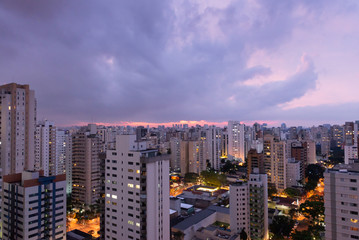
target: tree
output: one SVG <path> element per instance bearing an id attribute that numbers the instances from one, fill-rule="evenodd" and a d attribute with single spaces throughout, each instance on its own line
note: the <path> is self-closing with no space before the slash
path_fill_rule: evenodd
<path id="1" fill-rule="evenodd" d="M 310 180 L 305 184 L 304 189 L 308 192 L 312 190 L 316 190 L 315 189 L 317 186 L 318 182 L 313 180 Z"/>
<path id="2" fill-rule="evenodd" d="M 227 173 L 235 171 L 235 167 L 234 164 L 231 163 L 231 161 L 227 160 L 221 169 L 221 171 Z"/>
<path id="3" fill-rule="evenodd" d="M 300 196 L 301 193 L 300 190 L 294 188 L 288 187 L 290 188 L 286 188 L 284 191 L 285 194 L 289 197 L 295 197 Z"/>
<path id="4" fill-rule="evenodd" d="M 275 186 L 275 185 L 269 183 L 268 186 L 268 198 L 272 199 L 272 198 L 276 193 L 277 195 L 277 190 Z"/>
<path id="5" fill-rule="evenodd" d="M 245 232 L 244 227 L 240 233 L 240 239 L 243 240 L 247 240 L 248 237 L 246 231 Z"/>
<path id="6" fill-rule="evenodd" d="M 324 202 L 322 201 L 310 200 L 306 200 L 305 202 L 301 204 L 299 208 L 299 212 L 303 214 L 306 218 L 311 219 L 314 221 L 318 221 L 317 220 L 324 215 Z"/>
<path id="7" fill-rule="evenodd" d="M 296 230 L 291 236 L 293 240 L 312 240 L 312 236 L 311 232 L 307 230 L 308 231 L 298 231 Z"/>
<path id="8" fill-rule="evenodd" d="M 314 181 L 318 182 L 320 178 L 323 178 L 324 168 L 321 166 L 317 164 L 309 164 L 306 169 L 306 173 L 305 173 L 308 178 L 308 181 Z"/>
<path id="9" fill-rule="evenodd" d="M 177 231 L 173 233 L 173 239 L 176 240 L 182 240 L 183 239 L 185 234 L 183 232 Z"/>
<path id="10" fill-rule="evenodd" d="M 201 173 L 201 177 L 203 181 L 206 184 L 210 186 L 219 187 L 225 184 L 226 184 L 227 180 L 226 176 L 223 174 L 216 173 L 215 171 L 202 171 Z"/>
<path id="11" fill-rule="evenodd" d="M 199 177 L 200 176 L 196 173 L 189 172 L 191 173 L 186 173 L 184 177 L 184 182 L 187 183 L 197 183 Z"/>
<path id="12" fill-rule="evenodd" d="M 274 235 L 273 239 L 282 239 L 286 237 L 289 237 L 293 228 L 295 223 L 294 220 L 293 220 L 286 216 L 281 215 L 280 217 L 279 215 L 274 217 L 271 225 L 270 226 L 270 230 Z"/>

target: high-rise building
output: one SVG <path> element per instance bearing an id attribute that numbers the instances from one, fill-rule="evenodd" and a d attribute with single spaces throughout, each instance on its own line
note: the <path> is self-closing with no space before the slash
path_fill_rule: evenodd
<path id="1" fill-rule="evenodd" d="M 60 150 L 63 150 L 63 141 L 62 136 L 58 136 L 58 132 L 56 127 L 54 123 L 46 120 L 41 122 L 37 124 L 36 128 L 35 139 L 35 171 L 44 170 L 45 177 L 47 176 L 63 174 L 65 172 L 64 153 Z"/>
<path id="2" fill-rule="evenodd" d="M 222 130 L 221 145 L 221 157 L 224 158 L 228 158 L 228 133 L 226 129 L 223 132 Z"/>
<path id="3" fill-rule="evenodd" d="M 91 205 L 95 204 L 97 199 L 99 199 L 100 195 L 101 184 L 100 177 L 100 160 L 99 155 L 102 151 L 102 144 L 101 140 L 98 136 L 94 130 L 89 127 L 85 127 L 73 135 L 72 140 L 72 195 L 73 199 L 77 200 L 82 204 Z"/>
<path id="4" fill-rule="evenodd" d="M 278 191 L 281 192 L 285 189 L 286 189 L 286 176 L 287 178 L 286 169 L 287 160 L 286 155 L 286 142 L 284 141 L 274 141 L 273 148 L 274 146 L 273 154 L 273 158 L 271 166 L 271 175 L 272 173 L 271 179 L 271 183 L 273 183 Z"/>
<path id="5" fill-rule="evenodd" d="M 267 174 L 269 183 L 270 182 L 272 182 L 272 162 L 274 158 L 274 138 L 272 135 L 266 134 L 263 138 L 263 157 L 265 174 Z"/>
<path id="6" fill-rule="evenodd" d="M 218 170 L 220 169 L 221 146 L 221 133 L 220 129 L 214 126 L 210 126 L 206 132 L 206 160 L 208 160 L 210 164 L 213 169 Z"/>
<path id="7" fill-rule="evenodd" d="M 302 165 L 301 162 L 293 158 L 291 158 L 287 160 L 286 167 L 286 185 L 287 187 L 300 186 L 301 183 L 300 183 L 303 179 L 302 169 Z"/>
<path id="8" fill-rule="evenodd" d="M 30 90 L 29 85 L 21 85 L 13 83 L 4 85 L 0 86 L 0 119 L 1 123 L 0 134 L 1 138 L 0 153 L 0 160 L 2 172 L 2 175 L 6 175 L 14 173 L 20 173 L 24 170 L 34 170 L 34 152 L 35 154 L 34 145 L 34 137 L 36 121 L 36 102 L 34 90 Z"/>
<path id="9" fill-rule="evenodd" d="M 348 145 L 344 146 L 344 163 L 346 164 L 353 163 L 357 161 L 358 161 L 358 149 L 357 145 L 351 145 L 347 146 Z"/>
<path id="10" fill-rule="evenodd" d="M 72 185 L 73 187 L 72 180 L 72 138 L 72 133 L 69 131 L 65 131 L 65 163 L 66 179 L 67 185 L 66 190 L 67 194 L 71 194 L 72 192 Z"/>
<path id="11" fill-rule="evenodd" d="M 325 218 L 325 240 L 334 240 L 338 239 L 342 240 L 351 239 L 359 239 L 359 209 L 358 204 L 359 195 L 358 191 L 359 175 L 359 167 L 357 164 L 345 165 L 328 170 L 324 174 L 324 196 Z"/>
<path id="12" fill-rule="evenodd" d="M 354 122 L 345 122 L 344 129 L 344 144 L 348 146 L 355 144 L 354 143 Z"/>
<path id="13" fill-rule="evenodd" d="M 4 190 L 2 194 L 3 198 L 2 208 L 3 230 L 2 240 L 16 240 L 59 239 L 66 239 L 66 175 L 60 175 L 47 177 L 42 175 L 42 172 L 26 171 L 25 172 L 3 176 L 3 180 Z"/>
<path id="14" fill-rule="evenodd" d="M 228 124 L 228 157 L 231 158 L 242 161 L 246 160 L 245 159 L 245 149 L 244 145 L 245 140 L 244 135 L 244 125 L 237 121 L 229 121 Z"/>
<path id="15" fill-rule="evenodd" d="M 264 174 L 265 172 L 264 161 L 263 154 L 262 152 L 258 153 L 256 149 L 252 149 L 250 150 L 249 150 L 247 158 L 247 175 L 249 178 L 249 175 L 254 171 L 252 170 L 256 168 L 259 169 L 259 173 Z"/>
<path id="16" fill-rule="evenodd" d="M 230 220 L 231 232 L 240 233 L 243 229 L 251 239 L 257 240 L 268 239 L 269 235 L 268 228 L 268 205 L 267 198 L 268 194 L 267 181 L 267 174 L 258 174 L 258 169 L 254 169 L 252 174 L 249 175 L 248 182 L 238 182 L 230 185 Z"/>
<path id="17" fill-rule="evenodd" d="M 119 135 L 116 139 L 116 149 L 107 151 L 106 170 L 106 179 L 105 183 L 106 189 L 106 207 L 105 211 L 106 215 L 105 220 L 106 225 L 105 234 L 105 239 L 134 239 L 165 240 L 170 239 L 169 212 L 169 155 L 158 155 L 157 150 L 146 148 L 146 142 L 142 141 L 136 141 L 136 135 Z"/>
<path id="18" fill-rule="evenodd" d="M 181 145 L 180 147 L 181 140 L 178 138 L 171 138 L 170 140 L 171 158 L 170 164 L 171 170 L 176 171 L 180 171 L 181 169 Z"/>

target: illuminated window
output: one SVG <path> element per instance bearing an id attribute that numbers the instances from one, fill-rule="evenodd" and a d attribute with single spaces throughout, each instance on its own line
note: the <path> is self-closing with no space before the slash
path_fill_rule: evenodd
<path id="1" fill-rule="evenodd" d="M 130 220 L 129 219 L 128 224 L 133 225 L 134 225 L 134 222 Z"/>
<path id="2" fill-rule="evenodd" d="M 136 185 L 136 189 L 140 189 L 140 185 Z"/>
<path id="3" fill-rule="evenodd" d="M 106 197 L 110 197 L 110 194 L 106 194 Z"/>
<path id="4" fill-rule="evenodd" d="M 128 183 L 128 187 L 133 188 L 134 186 L 134 184 L 132 184 Z"/>
<path id="5" fill-rule="evenodd" d="M 114 199 L 117 199 L 117 195 L 112 195 L 113 200 Z"/>
<path id="6" fill-rule="evenodd" d="M 356 223 L 359 221 L 356 219 L 351 219 L 351 222 Z"/>
<path id="7" fill-rule="evenodd" d="M 139 227 L 140 227 L 140 223 L 136 223 L 136 226 Z"/>

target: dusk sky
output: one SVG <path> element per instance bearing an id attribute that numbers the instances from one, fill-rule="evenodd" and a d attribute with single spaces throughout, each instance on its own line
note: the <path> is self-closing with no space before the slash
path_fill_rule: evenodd
<path id="1" fill-rule="evenodd" d="M 251 124 L 255 121 L 266 122 L 276 126 L 285 121 L 288 125 L 309 126 L 322 123 L 341 123 L 359 119 L 359 0 L 256 0 L 238 1 L 222 0 L 100 1 L 87 0 L 79 1 L 42 0 L 30 1 L 4 0 L 0 4 L 0 84 L 14 82 L 29 85 L 35 92 L 38 105 L 38 119 L 46 118 L 60 125 L 75 125 L 90 122 L 117 124 L 128 122 L 155 123 L 177 122 L 181 120 L 196 121 L 205 120 L 215 124 L 234 119 Z"/>

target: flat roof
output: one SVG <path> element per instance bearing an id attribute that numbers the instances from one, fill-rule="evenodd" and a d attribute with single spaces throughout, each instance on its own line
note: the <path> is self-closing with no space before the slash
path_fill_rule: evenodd
<path id="1" fill-rule="evenodd" d="M 216 213 L 217 212 L 223 213 L 225 214 L 229 214 L 229 208 L 219 207 L 221 206 L 216 206 L 212 205 L 206 209 L 187 218 L 173 227 L 175 229 L 177 229 L 183 231 L 196 224 L 200 222 L 211 215 Z"/>
<path id="2" fill-rule="evenodd" d="M 183 203 L 181 203 L 181 208 L 188 209 L 193 207 L 194 206 L 189 204 Z"/>

